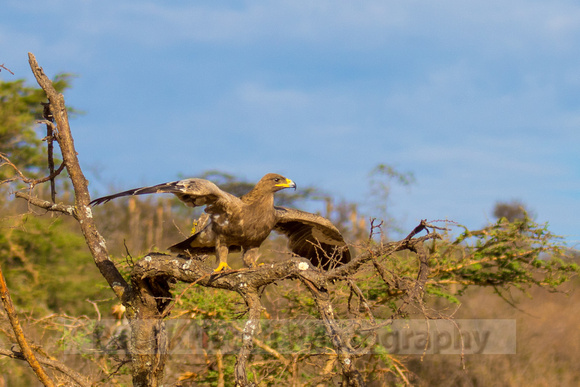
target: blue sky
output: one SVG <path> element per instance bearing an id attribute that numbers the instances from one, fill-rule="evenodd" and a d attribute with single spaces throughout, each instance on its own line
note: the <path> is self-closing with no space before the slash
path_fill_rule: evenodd
<path id="1" fill-rule="evenodd" d="M 580 3 L 569 1 L 298 1 L 18 1 L 4 0 L 0 14 L 0 61 L 15 73 L 0 72 L 1 80 L 25 78 L 33 82 L 26 55 L 32 51 L 48 75 L 69 71 L 78 75 L 66 97 L 67 103 L 87 113 L 71 121 L 78 154 L 95 193 L 173 180 L 179 176 L 195 176 L 208 169 L 219 169 L 256 181 L 267 172 L 281 172 L 301 186 L 316 185 L 340 199 L 368 203 L 368 173 L 380 162 L 414 173 L 417 182 L 412 187 L 393 189 L 390 211 L 405 229 L 412 229 L 420 219 L 450 219 L 474 229 L 489 222 L 495 201 L 521 200 L 554 232 L 565 236 L 572 246 L 580 241 L 580 25 Z"/>

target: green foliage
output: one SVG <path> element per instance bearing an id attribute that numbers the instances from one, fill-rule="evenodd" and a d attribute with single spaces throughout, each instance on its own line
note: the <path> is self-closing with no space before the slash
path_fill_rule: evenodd
<path id="1" fill-rule="evenodd" d="M 516 218 L 511 222 L 504 218 L 499 219 L 496 223 L 477 231 L 466 230 L 453 241 L 440 242 L 433 250 L 431 258 L 433 268 L 429 285 L 437 289 L 428 289 L 429 293 L 441 295 L 445 293 L 444 289 L 451 285 L 458 285 L 457 293 L 461 294 L 468 288 L 474 286 L 491 286 L 500 294 L 510 288 L 516 288 L 524 291 L 534 285 L 556 291 L 558 286 L 580 272 L 577 264 L 566 258 L 567 252 L 560 239 L 549 231 L 546 224 L 537 224 L 525 215 L 523 218 Z"/>
<path id="2" fill-rule="evenodd" d="M 42 89 L 34 87 L 26 86 L 24 80 L 18 80 L 10 82 L 0 81 L 0 153 L 5 155 L 24 172 L 30 173 L 30 177 L 38 175 L 40 168 L 46 165 L 46 150 L 41 140 L 46 134 L 40 135 L 35 129 L 35 120 L 42 119 L 43 115 L 43 109 L 42 102 L 47 102 L 46 95 Z M 61 92 L 70 87 L 71 74 L 59 74 L 53 80 L 55 88 Z M 0 173 L 0 181 L 13 176 L 14 171 L 9 168 L 1 168 Z"/>
<path id="3" fill-rule="evenodd" d="M 64 221 L 62 217 L 38 217 L 30 215 L 24 215 L 4 221 L 0 230 L 0 259 L 14 302 L 18 307 L 38 315 L 49 313 L 92 314 L 95 310 L 85 299 L 99 299 L 111 297 L 93 262 L 81 234 Z M 87 282 L 94 285 L 87 287 Z"/>
<path id="4" fill-rule="evenodd" d="M 179 301 L 179 309 L 183 311 L 187 312 L 189 318 L 201 320 L 210 318 L 215 319 L 232 319 L 245 312 L 245 305 L 242 299 L 237 293 L 225 292 L 219 289 L 197 286 L 188 291 Z M 176 289 L 176 293 L 180 293 L 180 288 L 186 287 L 182 284 Z"/>

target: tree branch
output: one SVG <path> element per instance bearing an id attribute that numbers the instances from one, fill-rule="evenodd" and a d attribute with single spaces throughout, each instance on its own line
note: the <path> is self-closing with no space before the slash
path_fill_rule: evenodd
<path id="1" fill-rule="evenodd" d="M 5 180 L 0 183 L 4 183 L 16 180 L 20 180 L 29 185 L 33 187 L 34 186 L 43 183 L 47 181 L 52 180 L 62 172 L 65 166 L 63 162 L 58 169 L 47 176 L 43 178 L 35 179 L 29 178 L 24 175 L 5 155 L 0 153 L 0 159 L 6 164 L 12 167 L 16 173 L 20 177 Z"/>
<path id="2" fill-rule="evenodd" d="M 27 341 L 21 326 L 14 306 L 11 299 L 2 271 L 0 266 L 0 293 L 2 301 L 17 341 L 22 351 L 23 356 L 37 376 L 40 381 L 46 386 L 51 387 L 55 386 L 52 380 L 46 373 L 40 364 Z"/>
<path id="3" fill-rule="evenodd" d="M 248 362 L 253 346 L 253 340 L 260 327 L 260 318 L 262 307 L 259 294 L 256 288 L 251 288 L 246 292 L 239 292 L 243 296 L 248 308 L 248 318 L 244 326 L 242 334 L 242 345 L 239 351 L 234 370 L 236 385 L 243 386 L 249 386 L 247 375 Z"/>
<path id="4" fill-rule="evenodd" d="M 41 363 L 54 369 L 60 372 L 67 377 L 72 381 L 79 385 L 83 387 L 90 387 L 93 385 L 87 379 L 87 378 L 58 361 L 42 356 L 36 356 L 37 360 Z M 23 353 L 12 350 L 8 350 L 0 348 L 0 355 L 9 357 L 15 359 L 27 361 Z"/>
<path id="5" fill-rule="evenodd" d="M 318 311 L 324 324 L 328 336 L 332 342 L 337 355 L 337 359 L 342 369 L 344 385 L 349 386 L 361 387 L 365 385 L 362 376 L 355 366 L 355 361 L 354 350 L 351 346 L 348 338 L 339 326 L 334 316 L 334 313 L 329 294 L 325 287 L 318 287 L 306 280 L 301 280 L 310 291 L 316 303 Z"/>
<path id="6" fill-rule="evenodd" d="M 69 124 L 68 117 L 63 95 L 57 92 L 52 83 L 38 64 L 34 55 L 29 52 L 29 61 L 31 69 L 38 83 L 46 93 L 50 103 L 50 110 L 58 129 L 58 135 L 57 139 L 62 153 L 63 161 L 71 180 L 75 194 L 75 213 L 85 239 L 97 266 L 109 285 L 120 300 L 124 300 L 125 293 L 129 290 L 129 286 L 115 266 L 110 260 L 105 241 L 96 228 L 91 210 L 89 206 L 90 198 L 88 190 L 88 183 L 80 167 Z"/>
<path id="7" fill-rule="evenodd" d="M 78 220 L 78 215 L 77 215 L 75 207 L 70 205 L 58 204 L 40 199 L 36 197 L 33 197 L 22 192 L 16 192 L 15 197 L 24 199 L 35 206 L 49 211 L 59 212 L 68 215 L 72 216 Z"/>
<path id="8" fill-rule="evenodd" d="M 404 239 L 400 241 L 388 243 L 357 257 L 350 262 L 327 272 L 325 276 L 327 280 L 331 281 L 347 279 L 358 271 L 361 266 L 379 256 L 388 256 L 394 253 L 394 252 L 408 249 L 413 244 L 426 241 L 432 239 L 440 239 L 439 234 L 433 232 L 421 237 L 413 239 Z M 408 235 L 416 235 L 415 231 Z M 414 231 L 418 229 L 419 225 Z"/>

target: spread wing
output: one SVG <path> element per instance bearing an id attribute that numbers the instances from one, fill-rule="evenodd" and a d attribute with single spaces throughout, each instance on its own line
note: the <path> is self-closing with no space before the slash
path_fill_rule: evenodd
<path id="1" fill-rule="evenodd" d="M 349 262 L 351 258 L 349 249 L 338 229 L 328 220 L 318 215 L 294 209 L 282 207 L 275 207 L 277 221 L 274 230 L 287 236 L 289 241 L 288 246 L 292 252 L 298 255 L 309 259 L 314 266 L 321 266 L 326 269 Z"/>
<path id="2" fill-rule="evenodd" d="M 119 197 L 137 195 L 161 193 L 171 193 L 175 195 L 188 206 L 193 207 L 206 205 L 211 206 L 211 205 L 224 208 L 231 204 L 239 202 L 240 199 L 222 190 L 213 183 L 205 179 L 191 178 L 152 186 L 133 189 L 96 199 L 91 202 L 92 206 L 102 204 Z"/>

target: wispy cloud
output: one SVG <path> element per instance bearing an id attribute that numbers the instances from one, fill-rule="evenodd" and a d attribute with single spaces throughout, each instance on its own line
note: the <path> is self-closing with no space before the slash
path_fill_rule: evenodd
<path id="1" fill-rule="evenodd" d="M 553 227 L 580 232 L 571 214 L 580 211 L 579 178 L 580 73 L 578 67 L 580 40 L 580 5 L 567 1 L 391 1 L 214 1 L 23 1 L 10 0 L 3 4 L 0 20 L 0 63 L 4 62 L 21 77 L 28 73 L 26 52 L 34 51 L 47 72 L 70 71 L 81 74 L 70 94 L 71 104 L 89 112 L 75 121 L 77 144 L 86 163 L 100 163 L 109 175 L 150 183 L 180 172 L 190 174 L 212 167 L 259 178 L 268 168 L 296 176 L 306 184 L 324 184 L 332 193 L 353 200 L 364 200 L 366 175 L 377 163 L 389 163 L 416 173 L 418 185 L 396 197 L 396 209 L 411 219 L 448 217 L 477 226 L 484 222 L 495 200 L 517 197 L 529 202 L 541 218 L 552 222 Z"/>

